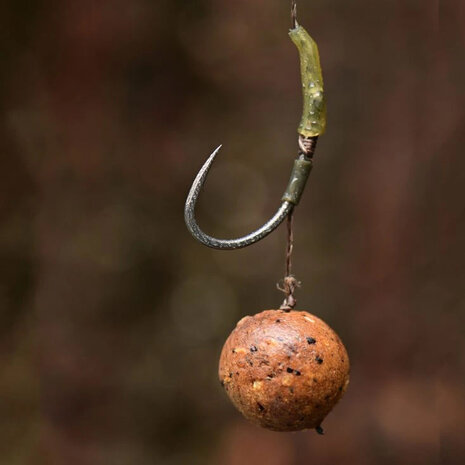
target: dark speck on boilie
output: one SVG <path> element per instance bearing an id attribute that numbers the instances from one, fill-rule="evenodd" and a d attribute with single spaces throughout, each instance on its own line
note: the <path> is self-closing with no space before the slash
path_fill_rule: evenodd
<path id="1" fill-rule="evenodd" d="M 288 372 L 286 373 L 292 373 L 296 375 L 296 376 L 300 376 L 301 374 L 302 373 L 298 370 L 296 370 L 290 367 L 288 367 L 286 371 Z"/>
<path id="2" fill-rule="evenodd" d="M 323 359 L 321 357 L 317 356 L 315 360 L 317 361 L 317 363 L 321 365 L 323 363 Z"/>
<path id="3" fill-rule="evenodd" d="M 251 352 L 257 352 L 258 350 L 256 346 L 252 346 L 250 349 Z"/>
<path id="4" fill-rule="evenodd" d="M 308 344 L 312 345 L 310 344 L 315 344 L 316 342 L 316 340 L 315 339 L 311 337 L 307 337 L 306 339 L 308 343 Z"/>

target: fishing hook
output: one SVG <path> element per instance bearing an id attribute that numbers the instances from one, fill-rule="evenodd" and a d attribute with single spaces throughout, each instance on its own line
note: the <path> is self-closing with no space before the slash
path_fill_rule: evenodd
<path id="1" fill-rule="evenodd" d="M 291 39 L 297 47 L 300 57 L 303 94 L 304 101 L 302 118 L 298 130 L 299 155 L 295 161 L 288 186 L 282 198 L 282 203 L 272 218 L 261 227 L 248 235 L 235 239 L 218 239 L 210 236 L 201 230 L 195 219 L 195 206 L 199 195 L 213 162 L 222 146 L 221 145 L 211 154 L 198 173 L 192 185 L 185 204 L 184 215 L 187 227 L 191 234 L 200 242 L 209 247 L 219 249 L 236 249 L 246 247 L 262 239 L 275 230 L 292 211 L 299 202 L 312 168 L 312 159 L 319 135 L 323 134 L 326 124 L 326 107 L 323 90 L 323 82 L 317 45 L 305 30 L 297 21 L 297 11 L 296 0 L 292 0 L 291 7 L 292 28 L 289 33 Z"/>

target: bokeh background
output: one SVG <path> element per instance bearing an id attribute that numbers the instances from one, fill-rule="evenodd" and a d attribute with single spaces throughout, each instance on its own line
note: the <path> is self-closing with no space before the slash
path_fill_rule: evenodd
<path id="1" fill-rule="evenodd" d="M 461 0 L 299 0 L 299 18 L 319 44 L 328 101 L 328 132 L 320 140 L 310 184 L 296 213 L 294 272 L 303 284 L 297 295 L 300 307 L 319 315 L 338 331 L 352 357 L 351 388 L 325 423 L 325 437 L 309 432 L 286 434 L 268 432 L 247 424 L 228 402 L 217 379 L 217 363 L 222 344 L 240 317 L 280 305 L 282 296 L 275 287 L 284 274 L 285 227 L 251 248 L 233 252 L 211 251 L 192 240 L 183 223 L 183 203 L 193 177 L 209 153 L 221 142 L 225 145 L 198 206 L 198 218 L 204 229 L 218 236 L 235 236 L 257 227 L 274 212 L 285 187 L 295 154 L 301 100 L 297 52 L 288 37 L 290 0 L 112 0 L 4 0 L 0 7 L 0 90 L 2 111 L 0 170 L 0 463 L 11 465 L 152 465 L 457 464 L 465 462 L 464 374 L 465 240 L 465 3 Z"/>

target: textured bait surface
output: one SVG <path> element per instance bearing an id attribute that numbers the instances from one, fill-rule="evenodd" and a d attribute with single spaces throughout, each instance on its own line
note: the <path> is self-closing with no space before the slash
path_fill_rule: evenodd
<path id="1" fill-rule="evenodd" d="M 324 322 L 310 313 L 303 311 L 268 310 L 253 316 L 243 318 L 229 336 L 222 350 L 219 367 L 219 379 L 231 401 L 248 420 L 263 427 L 276 431 L 296 431 L 304 429 L 317 428 L 321 432 L 320 427 L 323 420 L 341 398 L 348 386 L 350 365 L 345 347 L 335 332 Z"/>
<path id="2" fill-rule="evenodd" d="M 298 26 L 289 32 L 289 36 L 296 46 L 299 52 L 301 65 L 301 73 L 303 92 L 303 115 L 298 129 L 298 133 L 306 137 L 312 137 L 320 135 L 324 133 L 326 125 L 326 103 L 324 98 L 322 73 L 320 63 L 318 48 L 316 43 L 302 26 Z"/>

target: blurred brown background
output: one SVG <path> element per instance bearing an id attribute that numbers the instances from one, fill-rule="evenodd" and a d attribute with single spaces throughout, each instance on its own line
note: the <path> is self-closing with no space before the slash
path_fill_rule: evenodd
<path id="1" fill-rule="evenodd" d="M 207 232 L 229 237 L 250 231 L 270 216 L 278 204 L 294 159 L 301 100 L 297 52 L 288 37 L 290 0 L 106 1 L 6 0 L 1 3 L 0 82 L 2 116 L 0 170 L 0 463 L 11 465 L 216 465 L 457 464 L 465 462 L 464 376 L 465 194 L 465 2 L 458 0 L 299 0 L 299 20 L 319 43 L 328 100 L 328 131 L 319 144 L 310 185 L 297 211 L 294 271 L 304 285 L 298 293 L 299 306 L 320 316 L 339 332 L 352 358 L 352 384 L 346 396 L 324 423 L 326 435 L 268 433 L 247 424 L 229 403 L 217 380 L 217 361 L 223 342 L 240 317 L 280 305 L 283 296 L 274 287 L 284 273 L 285 227 L 254 247 L 234 252 L 218 252 L 201 246 L 190 237 L 183 223 L 183 203 L 193 177 L 209 153 L 220 143 L 225 143 L 198 208 L 198 219 Z"/>

